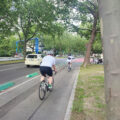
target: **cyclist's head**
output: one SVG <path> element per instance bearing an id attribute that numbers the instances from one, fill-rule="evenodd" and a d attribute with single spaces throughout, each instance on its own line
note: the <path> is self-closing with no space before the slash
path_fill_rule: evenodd
<path id="1" fill-rule="evenodd" d="M 71 53 L 69 53 L 68 56 L 71 56 Z"/>
<path id="2" fill-rule="evenodd" d="M 52 55 L 53 57 L 54 53 L 53 51 L 49 51 L 48 50 L 47 55 Z"/>

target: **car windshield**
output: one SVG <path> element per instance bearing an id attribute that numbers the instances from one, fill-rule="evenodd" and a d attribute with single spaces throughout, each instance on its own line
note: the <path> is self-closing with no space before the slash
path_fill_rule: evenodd
<path id="1" fill-rule="evenodd" d="M 28 55 L 27 58 L 37 58 L 37 55 Z"/>

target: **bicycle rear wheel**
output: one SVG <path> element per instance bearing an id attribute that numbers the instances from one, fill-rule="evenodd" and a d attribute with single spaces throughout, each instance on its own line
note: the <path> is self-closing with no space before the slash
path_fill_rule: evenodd
<path id="1" fill-rule="evenodd" d="M 39 96 L 40 100 L 43 100 L 45 98 L 46 92 L 47 90 L 46 85 L 44 81 L 43 80 L 40 84 L 39 89 Z"/>
<path id="2" fill-rule="evenodd" d="M 69 73 L 71 69 L 69 65 L 68 67 L 68 71 Z"/>

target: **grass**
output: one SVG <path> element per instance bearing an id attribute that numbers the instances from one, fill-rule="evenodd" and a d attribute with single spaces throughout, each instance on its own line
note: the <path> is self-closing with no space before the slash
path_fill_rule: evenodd
<path id="1" fill-rule="evenodd" d="M 4 64 L 8 64 L 17 63 L 24 62 L 24 60 L 14 60 L 10 61 L 0 61 L 0 65 Z"/>
<path id="2" fill-rule="evenodd" d="M 72 109 L 71 120 L 105 120 L 105 108 L 104 85 L 104 77 L 103 66 L 101 65 L 91 65 L 86 68 L 81 67 L 78 79 L 78 81 L 76 89 L 75 96 Z"/>

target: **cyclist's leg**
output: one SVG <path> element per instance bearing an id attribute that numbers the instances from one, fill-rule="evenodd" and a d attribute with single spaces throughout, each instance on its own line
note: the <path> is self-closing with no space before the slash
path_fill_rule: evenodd
<path id="1" fill-rule="evenodd" d="M 69 69 L 71 69 L 71 64 L 73 63 L 69 62 Z"/>
<path id="2" fill-rule="evenodd" d="M 70 62 L 68 62 L 68 69 L 70 66 Z"/>
<path id="3" fill-rule="evenodd" d="M 49 76 L 48 80 L 49 84 L 52 84 L 53 78 L 54 77 Z"/>
<path id="4" fill-rule="evenodd" d="M 45 78 L 46 77 L 42 76 L 41 77 L 40 81 L 43 81 Z"/>
<path id="5" fill-rule="evenodd" d="M 45 70 L 45 68 L 44 67 L 40 67 L 41 78 L 40 81 L 43 81 L 44 80 L 46 75 Z"/>
<path id="6" fill-rule="evenodd" d="M 48 78 L 48 82 L 49 86 L 47 87 L 52 88 L 53 75 L 53 73 L 52 68 L 49 67 L 47 71 L 47 75 L 50 76 Z"/>

